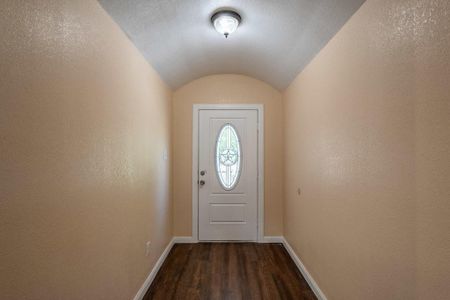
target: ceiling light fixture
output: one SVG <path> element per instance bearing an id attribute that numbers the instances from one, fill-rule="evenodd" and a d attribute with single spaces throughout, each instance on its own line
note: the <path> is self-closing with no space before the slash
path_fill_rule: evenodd
<path id="1" fill-rule="evenodd" d="M 233 33 L 237 28 L 241 22 L 241 18 L 239 14 L 233 11 L 229 10 L 222 10 L 213 14 L 211 18 L 211 21 L 216 31 L 224 35 L 226 39 L 227 38 L 229 34 Z"/>

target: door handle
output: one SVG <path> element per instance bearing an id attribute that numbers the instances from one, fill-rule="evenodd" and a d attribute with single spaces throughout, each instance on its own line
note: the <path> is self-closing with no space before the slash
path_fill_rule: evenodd
<path id="1" fill-rule="evenodd" d="M 201 186 L 205 185 L 205 181 L 204 180 L 200 180 L 199 183 L 200 187 Z"/>

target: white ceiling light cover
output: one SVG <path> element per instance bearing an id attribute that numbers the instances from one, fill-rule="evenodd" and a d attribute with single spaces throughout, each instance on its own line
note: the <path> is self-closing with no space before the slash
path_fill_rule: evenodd
<path id="1" fill-rule="evenodd" d="M 212 16 L 212 20 L 215 30 L 227 38 L 229 34 L 233 33 L 238 27 L 241 20 L 240 16 L 236 13 L 232 11 L 219 11 Z"/>

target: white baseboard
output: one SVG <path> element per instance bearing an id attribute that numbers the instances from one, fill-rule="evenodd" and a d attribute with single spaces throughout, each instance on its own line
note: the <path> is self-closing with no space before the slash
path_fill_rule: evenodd
<path id="1" fill-rule="evenodd" d="M 327 300 L 327 298 L 323 292 L 321 290 L 316 282 L 306 268 L 300 259 L 296 254 L 290 245 L 284 237 L 283 238 L 283 244 L 300 271 L 310 287 L 316 296 L 319 300 Z"/>
<path id="2" fill-rule="evenodd" d="M 192 243 L 198 243 L 197 239 L 196 241 L 192 236 L 175 236 L 173 239 L 175 244 Z"/>
<path id="3" fill-rule="evenodd" d="M 283 236 L 264 236 L 263 240 L 259 242 L 262 243 L 284 243 L 284 239 Z"/>
<path id="4" fill-rule="evenodd" d="M 173 239 L 175 244 L 190 243 L 198 243 L 199 241 L 190 236 L 175 236 Z M 263 240 L 257 242 L 262 243 L 284 243 L 284 237 L 282 236 L 264 236 Z M 237 242 L 235 241 L 208 241 L 211 242 L 219 242 L 217 243 L 224 242 Z"/>
<path id="5" fill-rule="evenodd" d="M 175 238 L 171 238 L 173 239 L 170 241 L 165 249 L 155 264 L 153 268 L 141 287 L 134 298 L 134 300 L 142 300 L 154 279 L 159 270 L 167 257 L 170 251 L 175 243 Z"/>

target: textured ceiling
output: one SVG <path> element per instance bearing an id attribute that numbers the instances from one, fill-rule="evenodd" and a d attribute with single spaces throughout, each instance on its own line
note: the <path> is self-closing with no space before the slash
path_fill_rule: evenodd
<path id="1" fill-rule="evenodd" d="M 244 74 L 264 81 L 279 89 L 284 89 L 332 37 L 361 5 L 366 0 L 209 0 L 100 0 L 99 2 L 121 27 L 160 75 L 171 87 L 176 88 L 190 81 L 206 75 L 226 73 Z M 232 8 L 241 14 L 243 20 L 237 31 L 226 39 L 215 31 L 210 22 L 210 18 L 213 12 L 222 7 Z"/>

